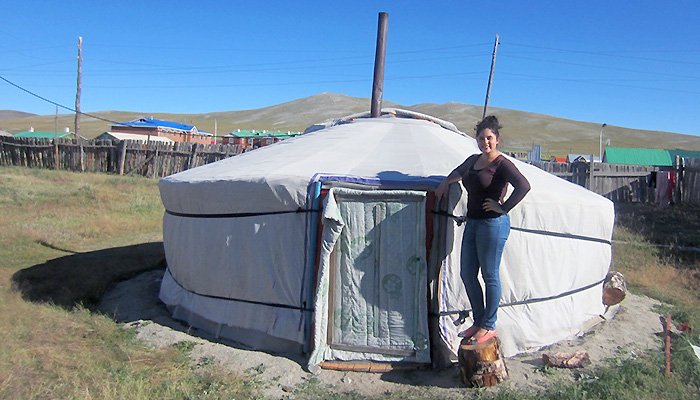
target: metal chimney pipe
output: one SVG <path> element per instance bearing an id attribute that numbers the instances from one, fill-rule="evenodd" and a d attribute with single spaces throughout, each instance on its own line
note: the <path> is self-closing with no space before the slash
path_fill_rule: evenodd
<path id="1" fill-rule="evenodd" d="M 374 70 L 371 105 L 371 117 L 374 118 L 380 117 L 382 104 L 384 72 L 386 49 L 386 39 L 388 23 L 388 14 L 385 12 L 379 12 L 375 59 Z"/>

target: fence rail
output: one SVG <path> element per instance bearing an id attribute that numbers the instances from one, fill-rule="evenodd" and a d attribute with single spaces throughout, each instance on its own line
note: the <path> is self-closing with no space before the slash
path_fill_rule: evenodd
<path id="1" fill-rule="evenodd" d="M 678 168 L 666 167 L 642 166 L 599 163 L 594 163 L 592 172 L 589 163 L 585 162 L 565 163 L 547 162 L 531 162 L 532 165 L 578 185 L 585 187 L 615 202 L 655 202 L 657 198 L 656 194 L 655 179 L 656 174 L 670 171 L 677 177 L 675 185 L 672 189 L 672 201 L 686 204 L 700 204 L 700 159 L 685 158 L 680 160 Z"/>
<path id="2" fill-rule="evenodd" d="M 34 168 L 46 168 L 85 172 L 101 172 L 154 177 L 161 177 L 233 156 L 244 152 L 239 145 L 221 144 L 205 145 L 201 144 L 177 142 L 173 144 L 158 142 L 143 143 L 132 141 L 113 142 L 109 141 L 83 141 L 72 139 L 57 139 L 53 140 L 0 137 L 0 165 L 10 165 Z"/>
<path id="3" fill-rule="evenodd" d="M 23 139 L 8 137 L 0 137 L 0 165 L 56 169 L 85 172 L 101 172 L 125 175 L 138 175 L 155 178 L 169 175 L 243 153 L 241 146 L 229 144 L 208 145 L 178 142 L 173 144 L 158 142 L 143 143 L 132 141 L 113 142 L 109 141 L 81 141 L 73 139 Z M 595 163 L 592 172 L 587 162 L 566 163 L 546 162 L 532 162 L 536 167 L 602 195 L 616 202 L 655 202 L 656 194 L 652 177 L 664 169 L 657 167 Z M 673 193 L 674 201 L 689 204 L 700 204 L 700 159 L 681 159 L 678 168 L 672 169 L 678 176 Z"/>

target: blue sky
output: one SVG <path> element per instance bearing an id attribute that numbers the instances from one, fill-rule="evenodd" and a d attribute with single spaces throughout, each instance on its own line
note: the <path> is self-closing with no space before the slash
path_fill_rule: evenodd
<path id="1" fill-rule="evenodd" d="M 493 106 L 639 129 L 660 130 L 700 136 L 700 22 L 700 2 L 694 1 L 343 1 L 81 1 L 2 0 L 0 32 L 0 77 L 50 100 L 72 108 L 75 103 L 77 37 L 83 36 L 83 74 L 81 106 L 83 112 L 112 110 L 178 113 L 198 113 L 259 108 L 324 92 L 370 98 L 378 12 L 389 13 L 384 99 L 404 104 L 459 102 L 483 105 L 495 34 L 501 37 L 490 101 Z M 54 113 L 56 107 L 0 80 L 0 108 L 46 115 Z"/>

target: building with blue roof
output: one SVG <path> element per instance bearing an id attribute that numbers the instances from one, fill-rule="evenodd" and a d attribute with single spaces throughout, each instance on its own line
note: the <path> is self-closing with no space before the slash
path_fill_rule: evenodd
<path id="1" fill-rule="evenodd" d="M 191 142 L 205 144 L 213 144 L 215 139 L 212 134 L 204 131 L 199 131 L 196 126 L 172 121 L 144 117 L 126 122 L 122 122 L 116 125 L 112 125 L 111 132 L 138 134 L 149 136 L 164 137 L 177 142 Z"/>

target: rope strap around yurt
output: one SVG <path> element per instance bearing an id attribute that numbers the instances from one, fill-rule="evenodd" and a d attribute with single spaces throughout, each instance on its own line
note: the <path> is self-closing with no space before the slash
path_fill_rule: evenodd
<path id="1" fill-rule="evenodd" d="M 584 286 L 564 292 L 559 294 L 546 297 L 534 298 L 502 304 L 498 307 L 508 307 L 535 303 L 554 300 L 572 295 L 592 288 L 605 282 L 605 278 Z M 579 235 L 569 234 L 542 230 L 538 230 L 515 227 L 511 227 L 511 230 L 519 231 L 525 233 L 543 235 L 571 239 L 588 241 L 606 244 L 612 246 L 612 242 L 608 240 Z M 472 311 L 470 308 L 466 310 L 454 310 L 442 311 L 438 313 L 431 313 L 431 317 L 437 317 L 453 315 L 458 315 L 458 319 L 455 321 L 455 325 L 460 325 Z M 454 219 L 459 227 L 467 221 L 467 217 L 454 215 L 445 211 L 432 211 L 433 215 L 445 216 Z"/>
<path id="2" fill-rule="evenodd" d="M 550 236 L 596 242 L 611 245 L 613 243 L 609 240 L 585 236 L 543 230 L 539 230 L 516 227 L 511 226 L 511 230 L 534 234 Z M 453 218 L 456 222 L 459 227 L 468 220 L 466 216 L 457 216 L 444 211 L 432 211 L 433 214 Z"/>
<path id="3" fill-rule="evenodd" d="M 295 210 L 279 211 L 262 212 L 254 213 L 232 213 L 210 214 L 204 214 L 182 213 L 166 210 L 165 212 L 170 215 L 181 217 L 192 218 L 236 218 L 257 216 L 268 215 L 287 214 L 298 213 L 311 213 L 318 212 L 321 210 L 309 209 L 305 209 L 299 208 Z"/>
<path id="4" fill-rule="evenodd" d="M 252 300 L 220 296 L 204 294 L 198 292 L 190 289 L 181 284 L 172 274 L 169 269 L 166 271 L 177 285 L 191 293 L 203 297 L 221 300 L 226 300 L 251 304 L 267 306 L 271 307 L 291 309 L 298 310 L 305 312 L 312 312 L 315 310 L 312 308 L 308 308 L 304 306 L 298 306 L 285 304 L 265 302 Z"/>
<path id="5" fill-rule="evenodd" d="M 587 290 L 604 283 L 605 279 L 602 279 L 590 284 L 555 295 L 518 301 L 508 303 L 500 304 L 499 308 L 530 304 L 535 303 L 559 299 L 565 297 Z M 463 320 L 471 313 L 472 309 L 468 309 L 466 310 L 454 310 L 442 311 L 438 313 L 431 313 L 431 316 L 436 317 L 454 315 L 458 315 L 460 318 L 456 321 Z M 461 322 L 455 324 L 457 325 L 461 324 Z"/>

